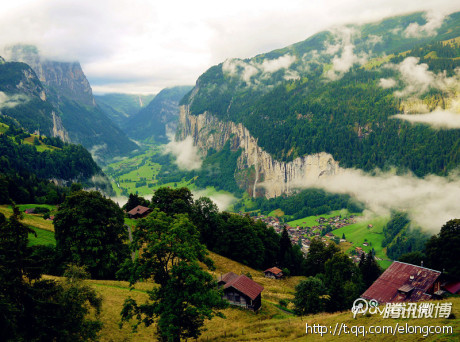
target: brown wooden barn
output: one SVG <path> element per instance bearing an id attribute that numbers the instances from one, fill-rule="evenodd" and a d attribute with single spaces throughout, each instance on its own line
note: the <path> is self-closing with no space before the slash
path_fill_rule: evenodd
<path id="1" fill-rule="evenodd" d="M 396 261 L 395 261 L 361 296 L 363 298 L 367 300 L 375 299 L 380 303 L 403 302 L 414 302 L 427 300 L 431 299 L 441 292 L 441 279 L 440 281 L 441 272 L 423 267 Z"/>
<path id="2" fill-rule="evenodd" d="M 225 274 L 219 279 L 218 284 L 223 287 L 224 294 L 223 298 L 225 298 L 230 304 L 239 306 L 250 310 L 257 311 L 261 306 L 261 294 L 264 288 L 264 287 L 244 275 L 239 276 L 232 272 L 230 272 Z"/>
<path id="3" fill-rule="evenodd" d="M 277 267 L 273 267 L 264 271 L 265 277 L 275 279 L 279 279 L 283 277 L 283 273 L 282 270 Z"/>
<path id="4" fill-rule="evenodd" d="M 136 219 L 141 218 L 147 216 L 151 211 L 152 213 L 152 209 L 150 208 L 139 205 L 137 206 L 128 212 L 128 214 L 129 218 Z"/>

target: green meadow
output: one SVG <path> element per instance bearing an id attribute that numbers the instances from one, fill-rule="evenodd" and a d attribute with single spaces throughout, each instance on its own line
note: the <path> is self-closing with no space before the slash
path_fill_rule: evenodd
<path id="1" fill-rule="evenodd" d="M 333 234 L 341 238 L 345 233 L 345 237 L 348 242 L 353 243 L 353 246 L 350 251 L 359 246 L 368 253 L 373 247 L 377 258 L 384 259 L 378 261 L 383 268 L 387 268 L 391 263 L 391 262 L 386 255 L 386 249 L 382 247 L 382 242 L 384 237 L 383 232 L 383 228 L 389 220 L 389 217 L 376 217 L 376 218 L 361 221 L 332 231 Z M 363 245 L 366 241 L 369 245 L 367 246 Z"/>
<path id="2" fill-rule="evenodd" d="M 310 216 L 303 218 L 287 222 L 287 224 L 293 227 L 299 226 L 304 227 L 310 227 L 315 226 L 319 224 L 317 220 L 321 217 L 326 218 L 328 218 L 341 215 L 342 217 L 346 217 L 352 215 L 358 216 L 362 214 L 350 213 L 349 213 L 347 209 L 341 209 L 343 210 L 338 210 L 332 211 L 327 214 L 323 214 L 315 216 Z"/>
<path id="3" fill-rule="evenodd" d="M 34 227 L 30 227 L 34 230 L 35 234 L 31 233 L 29 235 L 29 244 L 30 246 L 39 245 L 51 245 L 55 246 L 56 244 L 55 236 L 54 232 Z"/>

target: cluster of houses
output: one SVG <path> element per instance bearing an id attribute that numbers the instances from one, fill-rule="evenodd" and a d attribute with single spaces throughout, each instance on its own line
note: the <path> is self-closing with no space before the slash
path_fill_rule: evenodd
<path id="1" fill-rule="evenodd" d="M 327 243 L 331 239 L 338 239 L 330 232 L 323 234 L 324 230 L 329 229 L 333 230 L 338 229 L 356 222 L 355 216 L 351 215 L 347 217 L 343 217 L 340 215 L 328 218 L 320 217 L 316 220 L 318 224 L 311 227 L 307 226 L 307 222 L 303 222 L 303 225 L 299 225 L 295 227 L 289 225 L 281 222 L 278 217 L 260 215 L 251 217 L 255 220 L 259 220 L 263 222 L 274 229 L 278 234 L 282 233 L 283 228 L 286 228 L 292 244 L 296 244 L 300 246 L 305 255 L 306 253 L 307 255 L 310 244 L 310 240 L 313 238 L 322 238 L 323 241 Z M 339 239 L 338 243 L 346 240 L 344 239 Z M 239 215 L 246 215 L 240 212 Z"/>

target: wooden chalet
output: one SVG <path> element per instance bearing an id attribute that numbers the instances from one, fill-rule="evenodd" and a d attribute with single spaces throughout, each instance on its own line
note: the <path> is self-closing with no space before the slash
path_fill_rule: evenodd
<path id="1" fill-rule="evenodd" d="M 413 302 L 429 300 L 438 296 L 441 292 L 441 282 L 440 280 L 441 272 L 423 267 L 396 261 L 391 264 L 391 266 L 360 296 L 367 300 L 375 299 L 380 303 L 407 302 Z"/>
<path id="2" fill-rule="evenodd" d="M 277 267 L 273 267 L 264 271 L 265 277 L 275 279 L 279 279 L 283 277 L 283 273 L 282 270 Z"/>
<path id="3" fill-rule="evenodd" d="M 129 218 L 136 219 L 141 218 L 147 216 L 151 211 L 152 213 L 152 209 L 150 208 L 139 205 L 137 206 L 128 212 L 128 214 Z"/>
<path id="4" fill-rule="evenodd" d="M 250 310 L 257 311 L 261 306 L 261 294 L 264 288 L 264 287 L 244 275 L 237 275 L 233 272 L 229 272 L 220 277 L 218 283 L 223 289 L 224 294 L 223 298 L 227 300 L 230 304 L 239 306 Z"/>

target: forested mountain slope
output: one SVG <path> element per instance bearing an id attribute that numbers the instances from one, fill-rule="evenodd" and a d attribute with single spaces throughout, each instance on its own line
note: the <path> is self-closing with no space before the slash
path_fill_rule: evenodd
<path id="1" fill-rule="evenodd" d="M 34 46 L 16 45 L 5 50 L 7 60 L 27 63 L 32 68 L 35 74 L 41 83 L 43 87 L 45 96 L 41 97 L 54 107 L 56 117 L 58 117 L 68 134 L 68 139 L 75 143 L 80 143 L 92 151 L 100 157 L 113 156 L 129 152 L 136 148 L 136 144 L 129 140 L 126 136 L 107 116 L 96 104 L 91 87 L 78 62 L 61 62 L 45 60 L 39 54 L 38 50 Z M 36 127 L 42 121 L 33 123 Z M 22 123 L 22 117 L 16 117 Z"/>
<path id="2" fill-rule="evenodd" d="M 158 142 L 164 143 L 168 141 L 167 134 L 174 134 L 177 127 L 179 115 L 179 102 L 187 92 L 191 90 L 192 86 L 179 86 L 165 89 L 164 89 L 145 107 L 141 109 L 138 113 L 130 117 L 124 126 L 124 130 L 128 135 L 134 139 L 144 139 L 152 137 Z"/>
<path id="3" fill-rule="evenodd" d="M 97 104 L 106 113 L 108 117 L 122 129 L 123 129 L 126 121 L 132 116 L 138 113 L 142 109 L 146 107 L 155 96 L 151 94 L 147 95 L 125 94 L 119 93 L 111 93 L 107 94 L 94 96 Z"/>
<path id="4" fill-rule="evenodd" d="M 368 171 L 378 168 L 386 170 L 394 167 L 403 172 L 410 171 L 419 176 L 430 174 L 446 175 L 460 163 L 460 128 L 453 123 L 459 114 L 460 74 L 460 13 L 455 13 L 443 18 L 432 18 L 428 13 L 416 13 L 410 15 L 390 18 L 376 23 L 361 25 L 351 25 L 319 33 L 302 42 L 249 59 L 231 59 L 212 67 L 199 78 L 195 87 L 182 101 L 183 110 L 192 116 L 207 114 L 207 124 L 214 120 L 244 125 L 261 148 L 278 161 L 290 162 L 302 156 L 323 152 L 331 154 L 341 167 L 357 167 Z M 204 133 L 196 132 L 195 141 Z M 409 120 L 422 123 L 413 124 Z"/>

